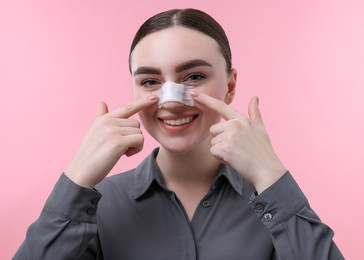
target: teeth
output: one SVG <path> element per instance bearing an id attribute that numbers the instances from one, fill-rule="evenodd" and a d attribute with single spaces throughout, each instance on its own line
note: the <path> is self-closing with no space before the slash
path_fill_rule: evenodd
<path id="1" fill-rule="evenodd" d="M 185 124 L 187 124 L 192 121 L 193 117 L 188 117 L 184 118 L 175 120 L 163 120 L 165 124 L 171 125 L 174 126 L 179 126 Z"/>

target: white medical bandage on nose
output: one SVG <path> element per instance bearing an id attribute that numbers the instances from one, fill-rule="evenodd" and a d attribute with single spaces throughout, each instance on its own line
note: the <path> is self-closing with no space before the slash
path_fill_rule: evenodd
<path id="1" fill-rule="evenodd" d="M 182 103 L 189 106 L 194 106 L 194 102 L 190 94 L 191 91 L 195 89 L 194 87 L 190 86 L 186 86 L 183 84 L 179 84 L 172 82 L 165 82 L 162 86 L 162 88 L 158 90 L 153 92 L 154 94 L 158 95 L 159 99 L 159 107 L 161 107 L 166 103 L 171 102 L 175 102 Z"/>

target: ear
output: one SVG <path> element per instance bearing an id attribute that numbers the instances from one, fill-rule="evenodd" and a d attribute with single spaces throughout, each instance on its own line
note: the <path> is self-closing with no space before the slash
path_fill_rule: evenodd
<path id="1" fill-rule="evenodd" d="M 237 70 L 233 68 L 230 73 L 229 77 L 228 86 L 228 90 L 225 96 L 225 100 L 224 100 L 226 104 L 228 104 L 232 103 L 233 100 L 235 95 L 236 90 L 237 74 Z"/>

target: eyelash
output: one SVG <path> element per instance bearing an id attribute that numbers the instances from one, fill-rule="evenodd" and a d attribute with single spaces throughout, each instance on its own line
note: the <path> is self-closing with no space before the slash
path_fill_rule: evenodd
<path id="1" fill-rule="evenodd" d="M 161 86 L 159 85 L 163 85 L 158 81 L 153 79 L 145 79 L 147 80 L 143 80 L 140 84 L 142 87 L 147 88 L 155 88 Z M 151 84 L 152 83 L 154 84 Z"/>
<path id="2" fill-rule="evenodd" d="M 184 82 L 186 81 L 197 82 L 202 80 L 206 78 L 206 76 L 200 73 L 191 73 L 193 74 L 189 74 L 185 79 Z M 192 77 L 196 77 L 197 75 L 198 79 L 192 79 Z"/>
<path id="3" fill-rule="evenodd" d="M 154 89 L 161 86 L 164 83 L 159 82 L 158 80 L 152 79 L 146 79 L 142 81 L 141 81 L 140 85 L 144 88 L 150 89 Z M 197 82 L 205 79 L 206 77 L 206 76 L 200 73 L 191 73 L 193 74 L 189 74 L 183 81 L 184 82 L 188 82 L 197 83 Z M 195 78 L 198 77 L 197 79 Z"/>

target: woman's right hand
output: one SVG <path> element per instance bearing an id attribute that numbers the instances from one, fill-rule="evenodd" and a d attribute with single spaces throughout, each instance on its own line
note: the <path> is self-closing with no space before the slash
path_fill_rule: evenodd
<path id="1" fill-rule="evenodd" d="M 97 117 L 93 124 L 86 134 L 82 143 L 76 155 L 68 168 L 65 172 L 65 175 L 78 185 L 89 188 L 94 188 L 96 184 L 102 181 L 108 174 L 123 154 L 130 156 L 135 154 L 142 150 L 143 146 L 144 140 L 140 127 L 139 121 L 129 118 L 143 109 L 156 103 L 158 97 L 154 95 L 141 98 L 125 106 L 109 112 L 107 106 L 104 102 L 99 102 L 99 109 Z"/>

